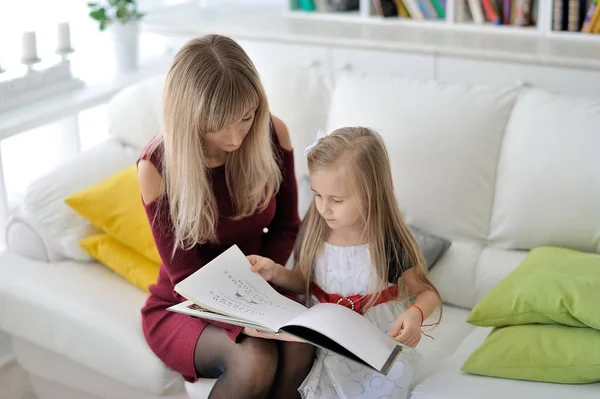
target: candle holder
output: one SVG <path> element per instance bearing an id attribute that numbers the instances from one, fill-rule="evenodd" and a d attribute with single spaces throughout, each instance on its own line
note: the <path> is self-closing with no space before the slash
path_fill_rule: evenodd
<path id="1" fill-rule="evenodd" d="M 68 48 L 64 49 L 60 49 L 56 50 L 56 54 L 60 56 L 62 61 L 64 62 L 68 60 L 69 55 L 73 53 L 75 50 L 72 48 Z"/>
<path id="2" fill-rule="evenodd" d="M 42 61 L 38 56 L 36 35 L 34 31 L 24 32 L 22 36 L 22 53 L 20 62 L 27 67 L 10 72 L 0 78 L 0 112 L 30 104 L 36 101 L 50 99 L 55 96 L 62 95 L 70 91 L 81 89 L 85 85 L 81 80 L 73 76 L 71 68 L 71 63 L 68 57 L 74 51 L 71 45 L 69 23 L 60 23 L 58 27 L 56 54 L 62 59 L 46 61 L 41 65 L 33 67 Z M 4 72 L 0 66 L 0 73 Z"/>
<path id="3" fill-rule="evenodd" d="M 38 63 L 42 60 L 38 57 L 35 58 L 21 59 L 21 63 L 27 66 L 27 70 L 30 71 L 34 70 L 33 69 L 33 66 Z"/>

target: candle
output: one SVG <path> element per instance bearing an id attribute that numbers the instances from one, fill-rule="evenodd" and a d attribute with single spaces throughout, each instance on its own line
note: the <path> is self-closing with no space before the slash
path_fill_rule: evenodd
<path id="1" fill-rule="evenodd" d="M 70 31 L 70 27 L 68 22 L 59 23 L 57 31 L 57 52 L 66 52 L 71 50 Z"/>
<path id="2" fill-rule="evenodd" d="M 28 32 L 24 32 L 22 38 L 22 61 L 32 61 L 38 59 L 37 52 L 37 48 L 36 35 L 34 31 L 30 31 Z"/>

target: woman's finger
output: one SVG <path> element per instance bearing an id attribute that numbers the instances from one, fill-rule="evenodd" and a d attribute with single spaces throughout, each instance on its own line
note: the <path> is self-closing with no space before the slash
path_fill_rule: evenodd
<path id="1" fill-rule="evenodd" d="M 255 255 L 249 255 L 248 257 L 247 255 L 247 260 L 249 261 L 251 265 L 253 265 L 258 261 L 258 257 Z"/>

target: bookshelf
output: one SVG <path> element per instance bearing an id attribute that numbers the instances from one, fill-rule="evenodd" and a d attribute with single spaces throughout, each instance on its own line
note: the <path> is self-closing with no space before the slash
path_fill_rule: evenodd
<path id="1" fill-rule="evenodd" d="M 356 11 L 335 11 L 323 12 L 316 9 L 312 11 L 306 11 L 301 8 L 300 0 L 285 0 L 284 14 L 287 18 L 296 19 L 318 20 L 336 22 L 346 22 L 362 24 L 412 26 L 420 28 L 442 29 L 477 33 L 493 33 L 517 36 L 529 36 L 570 41 L 588 41 L 600 43 L 600 34 L 592 34 L 579 32 L 557 31 L 553 30 L 553 4 L 555 0 L 534 0 L 535 5 L 532 11 L 532 17 L 535 23 L 528 26 L 521 26 L 506 24 L 494 24 L 489 22 L 475 23 L 472 18 L 469 4 L 472 0 L 446 0 L 445 9 L 445 18 L 429 18 L 417 20 L 411 18 L 393 17 L 385 17 L 378 15 L 373 0 L 360 0 Z M 586 4 L 581 5 L 587 9 L 592 0 L 587 0 Z M 481 4 L 482 0 L 474 0 L 474 3 Z M 318 0 L 314 0 L 315 5 Z M 484 9 L 484 18 L 486 18 Z"/>

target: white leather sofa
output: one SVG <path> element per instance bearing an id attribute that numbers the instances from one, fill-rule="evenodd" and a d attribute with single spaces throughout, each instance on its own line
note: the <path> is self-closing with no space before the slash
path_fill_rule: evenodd
<path id="1" fill-rule="evenodd" d="M 312 142 L 318 128 L 329 130 L 346 125 L 367 125 L 381 132 L 390 151 L 397 195 L 408 222 L 453 241 L 449 250 L 430 272 L 446 303 L 443 321 L 433 333 L 435 340 L 422 339 L 419 347 L 426 364 L 412 398 L 600 398 L 600 384 L 574 386 L 498 379 L 468 375 L 459 370 L 466 357 L 483 341 L 489 330 L 468 325 L 465 321 L 470 308 L 525 258 L 528 249 L 543 245 L 556 245 L 600 253 L 600 98 L 573 98 L 521 87 L 474 87 L 346 73 L 333 83 L 316 67 L 263 74 L 273 113 L 286 121 L 294 141 L 302 211 L 311 199 L 307 190 L 303 148 Z M 110 140 L 53 171 L 31 185 L 20 209 L 6 229 L 8 251 L 0 255 L 0 328 L 11 335 L 16 359 L 29 373 L 40 399 L 105 399 L 206 398 L 213 381 L 204 379 L 192 385 L 164 366 L 147 347 L 140 326 L 140 309 L 147 295 L 94 261 L 76 246 L 79 239 L 94 230 L 62 202 L 67 195 L 90 186 L 133 163 L 145 143 L 158 131 L 162 76 L 120 92 L 110 104 Z"/>

